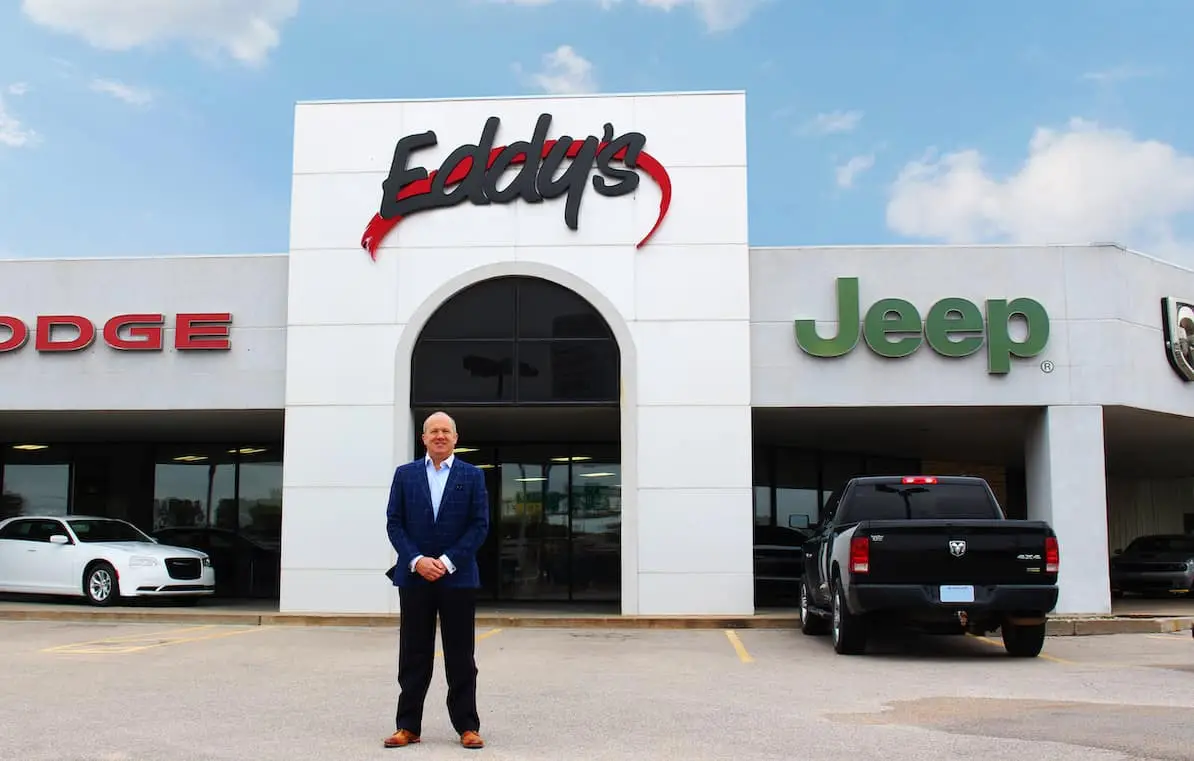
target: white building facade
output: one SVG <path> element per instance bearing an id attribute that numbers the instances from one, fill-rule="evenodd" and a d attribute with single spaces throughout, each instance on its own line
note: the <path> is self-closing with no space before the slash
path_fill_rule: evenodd
<path id="1" fill-rule="evenodd" d="M 394 466 L 419 455 L 418 426 L 430 410 L 447 409 L 459 422 L 463 458 L 488 468 L 493 503 L 490 539 L 481 559 L 487 600 L 603 604 L 634 614 L 750 614 L 762 606 L 770 571 L 763 548 L 792 527 L 814 522 L 829 493 L 846 476 L 885 472 L 968 472 L 987 476 L 1011 516 L 1047 519 L 1059 533 L 1062 555 L 1060 614 L 1109 612 L 1108 553 L 1143 533 L 1194 531 L 1194 467 L 1183 443 L 1194 431 L 1194 365 L 1166 350 L 1166 325 L 1180 329 L 1178 305 L 1165 313 L 1162 298 L 1194 299 L 1194 273 L 1113 246 L 753 248 L 748 245 L 746 99 L 741 92 L 590 97 L 303 103 L 296 110 L 290 251 L 282 255 L 0 262 L 0 443 L 5 511 L 116 514 L 153 531 L 205 531 L 242 542 L 232 596 L 276 596 L 281 611 L 396 612 L 398 595 L 381 574 L 395 559 L 383 526 Z"/>

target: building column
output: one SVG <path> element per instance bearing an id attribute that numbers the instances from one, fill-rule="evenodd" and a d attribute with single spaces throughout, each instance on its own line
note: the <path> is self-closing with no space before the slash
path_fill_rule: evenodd
<path id="1" fill-rule="evenodd" d="M 1101 405 L 1053 406 L 1041 410 L 1027 436 L 1025 457 L 1028 519 L 1049 521 L 1058 537 L 1060 550 L 1059 599 L 1054 614 L 1106 614 L 1111 612 L 1109 580 L 1108 542 L 1103 413 Z"/>

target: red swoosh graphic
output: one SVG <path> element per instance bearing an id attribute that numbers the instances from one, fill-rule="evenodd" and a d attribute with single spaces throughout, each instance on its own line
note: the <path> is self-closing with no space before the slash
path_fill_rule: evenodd
<path id="1" fill-rule="evenodd" d="M 655 224 L 643 239 L 635 247 L 640 248 L 648 242 L 658 229 L 669 210 L 672 197 L 672 185 L 669 174 L 664 166 L 646 151 L 639 153 L 638 166 L 657 183 L 661 190 L 660 210 Z M 401 214 L 388 220 L 375 213 L 362 236 L 361 245 L 376 261 L 376 252 L 384 239 L 405 217 Z M 429 192 L 437 172 L 432 170 L 426 179 L 413 182 L 399 190 L 398 201 Z M 463 181 L 471 170 L 473 160 L 471 156 L 461 161 L 449 174 L 444 187 L 450 187 Z M 566 152 L 566 158 L 575 159 L 583 145 L 583 141 L 573 141 Z M 493 148 L 487 161 L 487 169 L 492 167 L 497 158 L 506 147 Z M 548 139 L 544 144 L 540 160 L 545 159 L 557 141 Z M 509 166 L 524 164 L 528 155 L 523 152 L 515 155 Z M 614 154 L 613 158 L 624 161 L 627 149 L 623 148 Z M 610 144 L 602 141 L 598 146 L 598 154 Z"/>

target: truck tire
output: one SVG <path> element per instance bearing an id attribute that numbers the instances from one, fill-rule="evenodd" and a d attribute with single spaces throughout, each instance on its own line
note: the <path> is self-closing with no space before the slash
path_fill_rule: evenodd
<path id="1" fill-rule="evenodd" d="M 799 613 L 802 633 L 808 636 L 816 636 L 825 634 L 828 628 L 826 619 L 811 610 L 812 598 L 807 586 L 806 581 L 802 578 L 800 590 Z"/>
<path id="2" fill-rule="evenodd" d="M 1025 658 L 1037 657 L 1043 648 L 1046 634 L 1046 623 L 1022 625 L 1006 624 L 1001 625 L 1001 634 L 1005 649 L 1010 656 Z"/>
<path id="3" fill-rule="evenodd" d="M 859 655 L 865 652 L 867 636 L 865 621 L 862 617 L 851 614 L 845 605 L 844 594 L 841 588 L 840 580 L 835 580 L 833 585 L 831 634 L 835 651 L 839 654 L 848 655 Z"/>

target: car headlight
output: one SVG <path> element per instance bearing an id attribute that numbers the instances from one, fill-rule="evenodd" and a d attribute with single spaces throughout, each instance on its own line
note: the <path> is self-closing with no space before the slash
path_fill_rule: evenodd
<path id="1" fill-rule="evenodd" d="M 158 561 L 156 558 L 147 556 L 134 556 L 130 558 L 129 563 L 131 567 L 150 567 L 158 565 Z"/>
<path id="2" fill-rule="evenodd" d="M 202 558 L 202 567 L 212 567 L 212 562 L 210 558 L 206 556 Z"/>

